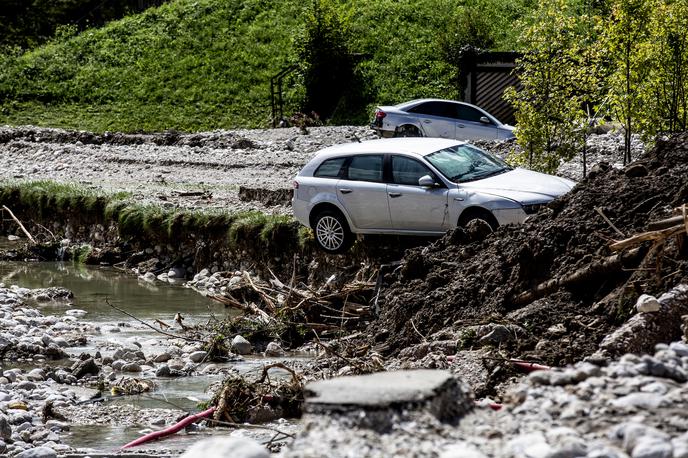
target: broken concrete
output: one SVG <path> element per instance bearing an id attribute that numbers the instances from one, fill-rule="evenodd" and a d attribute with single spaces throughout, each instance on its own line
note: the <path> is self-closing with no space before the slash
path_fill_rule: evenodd
<path id="1" fill-rule="evenodd" d="M 472 408 L 472 401 L 466 391 L 450 372 L 442 370 L 410 370 L 406 371 L 383 372 L 360 376 L 350 376 L 310 383 L 306 387 L 306 412 L 313 414 L 330 414 L 349 415 L 358 426 L 371 428 L 380 431 L 388 429 L 391 425 L 390 419 L 396 415 L 414 411 L 426 411 L 441 421 L 451 423 L 457 422 L 462 416 Z"/>

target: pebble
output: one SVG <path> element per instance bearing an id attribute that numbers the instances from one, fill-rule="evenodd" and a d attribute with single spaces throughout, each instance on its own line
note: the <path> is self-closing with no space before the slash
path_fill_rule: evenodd
<path id="1" fill-rule="evenodd" d="M 252 349 L 250 342 L 240 335 L 236 335 L 233 339 L 231 343 L 231 351 L 239 355 L 247 355 L 251 353 Z"/>
<path id="2" fill-rule="evenodd" d="M 189 356 L 189 360 L 194 363 L 199 363 L 205 360 L 208 354 L 204 351 L 200 350 L 199 351 L 195 351 L 190 354 Z"/>

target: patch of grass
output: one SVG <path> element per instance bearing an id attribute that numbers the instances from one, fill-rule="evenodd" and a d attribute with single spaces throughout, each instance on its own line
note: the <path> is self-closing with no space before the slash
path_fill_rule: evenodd
<path id="1" fill-rule="evenodd" d="M 163 5 L 81 33 L 60 35 L 45 45 L 21 54 L 12 53 L 0 54 L 0 124 L 28 124 L 95 131 L 196 131 L 238 127 L 266 127 L 270 121 L 270 78 L 296 61 L 295 40 L 304 26 L 310 3 L 293 0 L 274 2 L 263 0 L 171 0 Z M 473 5 L 476 0 L 379 0 L 372 2 L 361 0 L 330 0 L 348 19 L 352 32 L 351 49 L 359 57 L 357 71 L 359 81 L 365 82 L 363 105 L 370 110 L 377 104 L 399 103 L 417 97 L 456 97 L 455 69 L 444 60 L 438 35 L 451 34 L 457 10 Z M 501 33 L 516 30 L 517 20 L 532 8 L 530 0 L 490 0 L 490 13 L 500 18 L 495 47 L 502 50 L 512 48 L 515 33 Z M 284 80 L 285 114 L 297 111 L 305 92 L 296 73 Z M 332 116 L 334 122 L 361 122 L 361 112 L 351 112 L 341 103 Z"/>
<path id="2" fill-rule="evenodd" d="M 288 215 L 269 215 L 255 211 L 235 213 L 214 209 L 207 210 L 168 209 L 152 204 L 139 204 L 127 199 L 129 195 L 125 193 L 109 194 L 72 184 L 62 184 L 49 181 L 0 182 L 0 205 L 6 205 L 14 211 L 20 219 L 42 222 L 59 220 L 67 216 L 80 218 L 87 224 L 106 222 L 116 222 L 121 238 L 144 240 L 150 243 L 166 242 L 180 242 L 190 238 L 209 239 L 227 244 L 231 248 L 247 247 L 270 253 L 276 253 L 285 250 L 303 249 L 306 244 L 302 241 L 309 229 L 302 227 Z M 73 255 L 74 259 L 89 256 L 80 252 Z"/>

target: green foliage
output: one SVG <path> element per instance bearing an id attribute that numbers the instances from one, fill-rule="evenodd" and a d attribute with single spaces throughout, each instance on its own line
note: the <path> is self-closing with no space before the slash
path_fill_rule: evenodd
<path id="1" fill-rule="evenodd" d="M 643 104 L 643 115 L 640 121 L 640 129 L 647 135 L 653 135 L 659 132 L 673 133 L 685 130 L 688 126 L 688 4 L 684 1 L 669 1 L 658 4 L 653 12 L 649 26 L 649 41 L 651 48 L 648 59 L 649 69 L 647 86 L 648 92 Z"/>
<path id="2" fill-rule="evenodd" d="M 623 126 L 625 134 L 624 164 L 631 161 L 631 138 L 637 123 L 642 122 L 643 110 L 648 88 L 650 46 L 648 42 L 649 34 L 648 26 L 656 4 L 654 0 L 612 0 L 611 14 L 605 28 L 605 39 L 613 71 L 609 81 L 611 107 L 616 118 Z"/>
<path id="3" fill-rule="evenodd" d="M 76 262 L 81 264 L 85 264 L 93 249 L 89 244 L 85 244 L 75 248 L 74 248 L 71 254 L 72 260 Z"/>
<path id="4" fill-rule="evenodd" d="M 296 39 L 295 49 L 302 74 L 305 91 L 302 109 L 306 112 L 314 112 L 322 119 L 329 119 L 340 104 L 344 104 L 355 95 L 351 93 L 351 89 L 359 87 L 354 78 L 355 66 L 354 57 L 350 48 L 350 29 L 348 19 L 340 11 L 336 3 L 331 0 L 314 0 L 306 16 L 304 28 Z"/>
<path id="5" fill-rule="evenodd" d="M 596 21 L 589 11 L 581 11 L 565 0 L 555 0 L 542 3 L 531 19 L 531 24 L 519 38 L 525 55 L 518 60 L 518 70 L 523 88 L 518 91 L 511 87 L 505 94 L 517 110 L 516 117 L 518 125 L 517 138 L 524 151 L 519 157 L 514 157 L 515 162 L 528 165 L 533 168 L 550 172 L 556 169 L 560 161 L 570 159 L 583 138 L 581 133 L 585 128 L 586 113 L 584 108 L 602 98 L 602 84 L 604 72 L 601 48 L 596 37 Z"/>

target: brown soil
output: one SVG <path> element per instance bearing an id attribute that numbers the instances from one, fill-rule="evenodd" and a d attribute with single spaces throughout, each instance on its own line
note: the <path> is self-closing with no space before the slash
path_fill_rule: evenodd
<path id="1" fill-rule="evenodd" d="M 393 283 L 383 293 L 384 300 L 379 320 L 371 324 L 369 331 L 376 349 L 391 355 L 421 342 L 424 336 L 432 340 L 457 339 L 464 349 L 477 345 L 475 332 L 464 332 L 469 326 L 499 323 L 514 331 L 512 336 L 491 344 L 499 347 L 501 356 L 540 360 L 552 365 L 561 365 L 579 360 L 595 351 L 603 337 L 622 323 L 632 314 L 636 299 L 642 293 L 658 295 L 688 278 L 688 264 L 684 248 L 679 247 L 676 238 L 669 240 L 661 250 L 648 252 L 651 245 L 648 241 L 634 257 L 632 253 L 613 265 L 599 266 L 600 261 L 614 254 L 608 247 L 611 239 L 623 239 L 594 209 L 599 208 L 626 237 L 645 230 L 648 222 L 670 216 L 672 208 L 688 203 L 688 133 L 658 143 L 652 151 L 624 171 L 601 164 L 569 194 L 555 201 L 520 227 L 504 227 L 484 239 L 477 229 L 458 229 L 429 246 L 408 251 L 400 270 L 386 280 Z M 525 301 L 515 297 L 551 279 L 562 279 L 578 271 L 584 274 L 576 281 Z M 678 325 L 666 334 L 667 342 L 678 336 Z"/>

